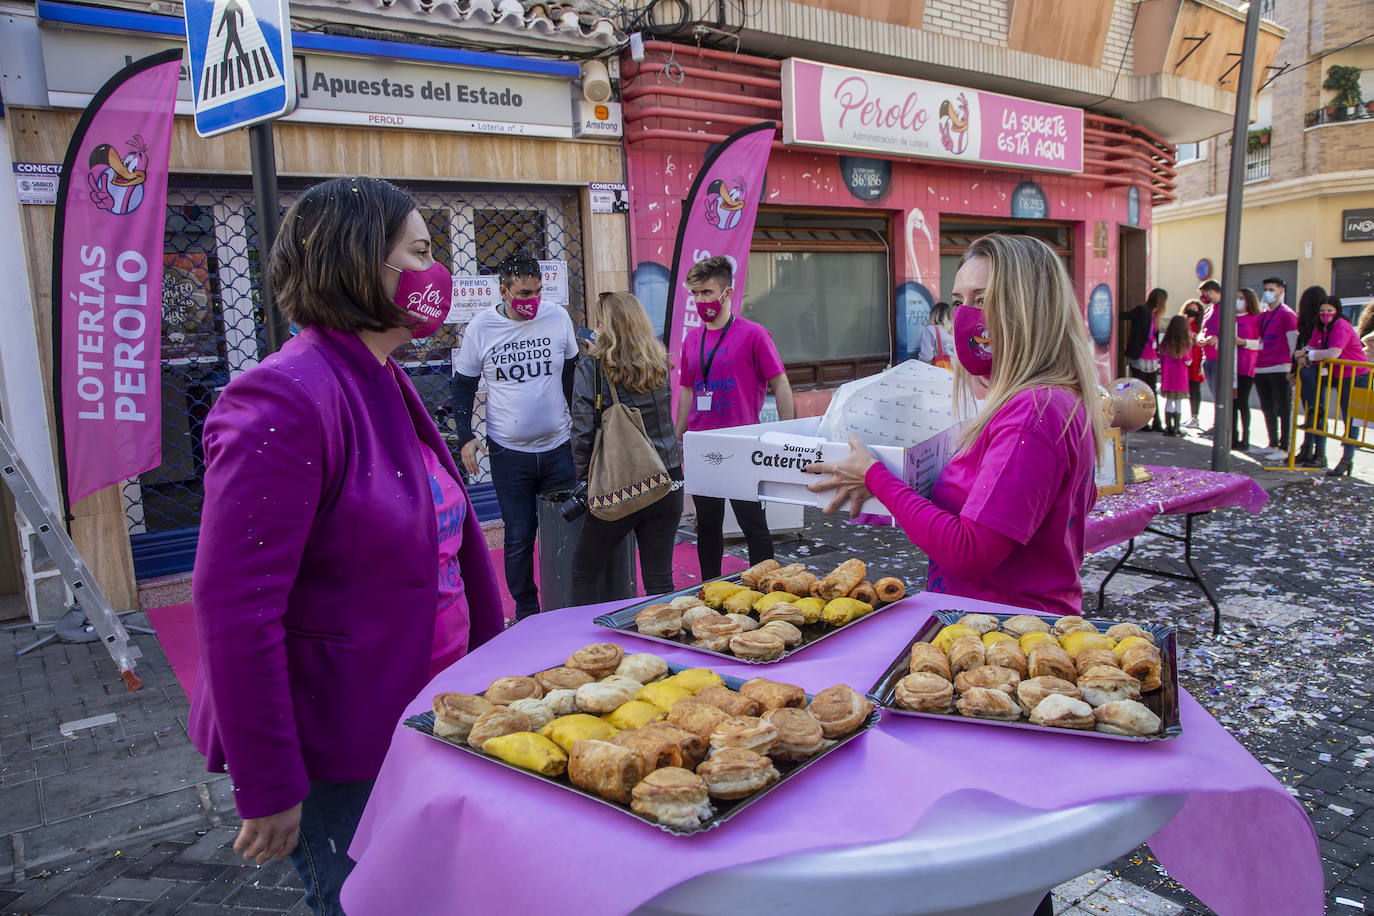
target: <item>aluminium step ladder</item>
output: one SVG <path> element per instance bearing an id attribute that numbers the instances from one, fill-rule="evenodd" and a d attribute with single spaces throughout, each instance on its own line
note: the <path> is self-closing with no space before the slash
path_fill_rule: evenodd
<path id="1" fill-rule="evenodd" d="M 83 613 L 116 664 L 129 691 L 138 690 L 142 685 L 134 670 L 138 649 L 130 646 L 128 634 L 61 523 L 24 464 L 8 431 L 0 421 L 0 474 L 13 495 L 18 509 L 26 518 L 57 567 L 79 610 Z"/>

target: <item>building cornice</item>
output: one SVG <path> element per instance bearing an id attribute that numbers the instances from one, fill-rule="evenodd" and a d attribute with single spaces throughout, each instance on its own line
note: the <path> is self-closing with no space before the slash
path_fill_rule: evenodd
<path id="1" fill-rule="evenodd" d="M 1374 185 L 1374 170 L 1360 170 L 1302 177 L 1274 183 L 1247 185 L 1244 194 L 1244 207 L 1274 205 L 1294 200 L 1370 192 Z M 1224 214 L 1227 195 L 1216 195 L 1191 201 L 1155 207 L 1152 212 L 1152 223 L 1157 225 L 1205 216 Z"/>

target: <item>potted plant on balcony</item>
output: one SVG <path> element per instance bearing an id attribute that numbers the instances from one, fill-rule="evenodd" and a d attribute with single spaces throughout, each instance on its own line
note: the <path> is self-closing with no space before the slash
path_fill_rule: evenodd
<path id="1" fill-rule="evenodd" d="M 1261 128 L 1249 130 L 1247 140 L 1247 152 L 1252 154 L 1256 153 L 1263 147 L 1269 144 L 1271 137 L 1271 127 L 1266 126 Z"/>
<path id="2" fill-rule="evenodd" d="M 1360 83 L 1361 68 L 1355 66 L 1333 65 L 1328 69 L 1322 88 L 1336 92 L 1335 96 L 1326 108 L 1326 113 L 1337 120 L 1344 120 L 1352 109 L 1357 113 L 1363 101 Z"/>

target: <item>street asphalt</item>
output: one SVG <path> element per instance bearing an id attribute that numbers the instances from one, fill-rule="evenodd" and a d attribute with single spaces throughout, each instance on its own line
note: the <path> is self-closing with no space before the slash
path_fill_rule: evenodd
<path id="1" fill-rule="evenodd" d="M 1121 573 L 1111 582 L 1104 617 L 1171 622 L 1179 629 L 1180 681 L 1309 810 L 1320 840 L 1327 881 L 1327 912 L 1354 915 L 1374 905 L 1374 711 L 1368 707 L 1374 684 L 1374 624 L 1365 617 L 1374 588 L 1374 453 L 1361 453 L 1352 478 L 1330 479 L 1312 472 L 1266 471 L 1248 457 L 1235 455 L 1232 470 L 1252 475 L 1272 496 L 1258 517 L 1233 507 L 1215 512 L 1200 523 L 1203 569 L 1222 601 L 1224 632 L 1210 636 L 1211 608 L 1192 584 Z M 35 638 L 31 629 L 0 630 L 0 906 L 2 913 L 81 914 L 189 914 L 306 913 L 298 881 L 288 864 L 246 865 L 229 850 L 237 826 L 226 776 L 209 774 L 185 736 L 187 702 L 154 638 L 137 636 L 144 690 L 126 694 L 99 644 L 48 644 L 16 659 L 12 653 Z M 1176 884 L 1145 847 L 1055 889 L 1056 914 L 1203 914 L 1211 911 Z M 883 556 L 885 569 L 905 568 L 909 579 L 923 579 L 926 558 L 896 530 L 851 525 L 809 510 L 804 531 L 777 541 L 778 559 L 824 565 L 827 554 Z M 1207 468 L 1211 444 L 1193 434 L 1181 439 L 1137 432 L 1129 437 L 1129 461 Z M 1090 595 L 1121 548 L 1088 558 L 1082 575 Z M 1167 564 L 1172 555 L 1158 539 L 1140 539 L 1133 561 Z"/>

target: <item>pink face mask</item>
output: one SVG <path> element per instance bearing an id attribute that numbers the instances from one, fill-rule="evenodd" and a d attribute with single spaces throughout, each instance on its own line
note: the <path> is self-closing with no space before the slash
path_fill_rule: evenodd
<path id="1" fill-rule="evenodd" d="M 510 310 L 516 315 L 525 320 L 531 320 L 537 316 L 541 300 L 539 296 L 526 299 L 512 299 L 509 304 Z"/>
<path id="2" fill-rule="evenodd" d="M 1320 322 L 1325 325 L 1331 324 L 1334 320 L 1336 316 L 1334 313 L 1322 313 L 1318 316 Z"/>
<path id="3" fill-rule="evenodd" d="M 701 317 L 707 322 L 715 321 L 723 311 L 729 300 L 723 293 L 722 296 L 716 300 L 711 302 L 696 302 L 696 308 Z"/>
<path id="4" fill-rule="evenodd" d="M 952 322 L 957 356 L 964 369 L 974 376 L 990 377 L 992 364 L 992 356 L 982 310 L 973 306 L 961 305 L 955 308 Z"/>
<path id="5" fill-rule="evenodd" d="M 413 339 L 429 337 L 441 327 L 451 307 L 453 281 L 450 273 L 441 263 L 436 262 L 423 271 L 399 269 L 385 264 L 400 275 L 394 303 L 413 319 L 411 326 Z"/>

